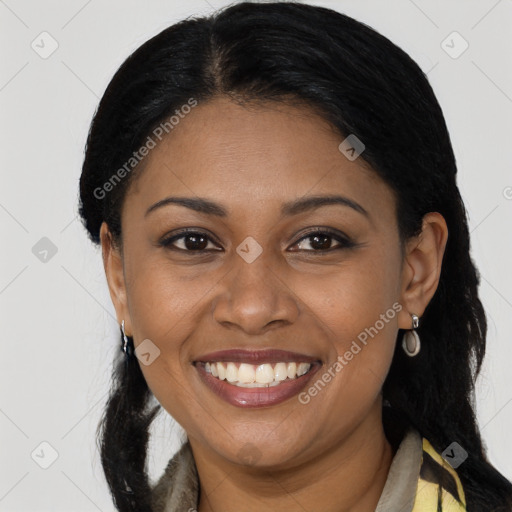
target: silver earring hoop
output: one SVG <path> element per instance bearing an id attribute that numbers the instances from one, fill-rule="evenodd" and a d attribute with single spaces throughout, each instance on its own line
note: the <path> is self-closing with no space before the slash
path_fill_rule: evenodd
<path id="1" fill-rule="evenodd" d="M 403 338 L 402 343 L 402 347 L 404 351 L 409 357 L 413 357 L 417 355 L 420 351 L 421 345 L 419 336 L 415 329 L 419 326 L 419 319 L 417 315 L 411 313 L 412 319 L 412 329 L 405 332 Z"/>
<path id="2" fill-rule="evenodd" d="M 124 320 L 122 320 L 121 329 L 122 330 L 123 342 L 122 349 L 124 353 L 128 356 L 130 356 L 130 351 L 129 340 L 125 332 L 125 324 Z"/>

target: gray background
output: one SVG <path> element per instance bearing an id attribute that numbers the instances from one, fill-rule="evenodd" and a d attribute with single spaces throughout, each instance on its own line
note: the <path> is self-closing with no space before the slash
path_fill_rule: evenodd
<path id="1" fill-rule="evenodd" d="M 97 103 L 115 70 L 136 47 L 167 26 L 191 14 L 204 14 L 229 3 L 219 0 L 170 1 L 86 0 L 52 1 L 0 0 L 0 49 L 2 56 L 0 73 L 1 151 L 0 219 L 2 234 L 0 277 L 0 321 L 2 337 L 0 364 L 0 511 L 113 511 L 93 437 L 108 390 L 112 360 L 117 347 L 119 332 L 103 272 L 100 250 L 92 246 L 76 217 L 78 183 L 86 134 Z M 481 272 L 481 295 L 489 320 L 488 354 L 477 388 L 478 417 L 491 461 L 512 480 L 512 452 L 510 434 L 512 423 L 512 344 L 512 276 L 508 267 L 512 257 L 512 186 L 511 157 L 512 87 L 511 64 L 512 0 L 444 1 L 397 0 L 385 1 L 334 1 L 309 2 L 334 8 L 372 26 L 408 52 L 428 75 L 445 114 L 459 166 L 459 184 L 469 214 L 473 257 Z M 153 479 L 159 474 L 177 446 L 180 428 L 164 413 L 154 425 L 149 467 Z M 48 57 L 53 44 L 59 47 Z"/>

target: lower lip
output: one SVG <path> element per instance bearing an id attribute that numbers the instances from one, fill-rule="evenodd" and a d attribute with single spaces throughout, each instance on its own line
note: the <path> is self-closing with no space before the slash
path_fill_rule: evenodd
<path id="1" fill-rule="evenodd" d="M 240 407 L 252 408 L 269 406 L 278 404 L 298 394 L 308 383 L 321 367 L 320 363 L 313 363 L 310 370 L 306 374 L 289 381 L 284 381 L 280 384 L 273 386 L 258 388 L 247 388 L 239 387 L 228 382 L 214 377 L 209 373 L 205 371 L 203 364 L 194 364 L 203 382 L 216 394 L 230 404 Z"/>

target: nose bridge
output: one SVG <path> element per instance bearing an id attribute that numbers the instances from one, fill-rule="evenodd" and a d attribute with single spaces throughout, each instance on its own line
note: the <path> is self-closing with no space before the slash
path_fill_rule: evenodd
<path id="1" fill-rule="evenodd" d="M 217 298 L 214 309 L 214 317 L 217 322 L 237 325 L 246 332 L 256 333 L 265 328 L 269 323 L 279 321 L 286 323 L 293 323 L 298 313 L 298 309 L 293 294 L 278 277 L 277 270 L 271 267 L 275 259 L 269 250 L 258 249 L 252 240 L 246 240 L 239 245 L 233 259 L 233 270 L 225 276 L 224 285 L 220 294 Z"/>

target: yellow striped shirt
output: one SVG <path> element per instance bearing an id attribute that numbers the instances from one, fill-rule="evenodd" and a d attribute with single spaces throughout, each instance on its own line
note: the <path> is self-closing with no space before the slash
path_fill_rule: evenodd
<path id="1" fill-rule="evenodd" d="M 435 450 L 427 439 L 423 438 L 422 443 L 422 460 L 414 505 L 412 512 L 431 512 L 441 510 L 444 512 L 461 512 L 466 511 L 466 502 L 463 487 L 455 469 Z"/>

